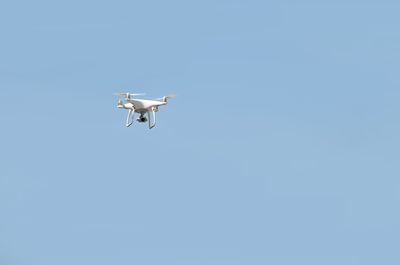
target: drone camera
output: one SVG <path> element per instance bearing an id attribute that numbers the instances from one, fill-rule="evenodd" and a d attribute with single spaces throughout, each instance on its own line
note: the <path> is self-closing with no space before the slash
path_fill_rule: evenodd
<path id="1" fill-rule="evenodd" d="M 147 120 L 147 118 L 143 116 L 140 117 L 136 120 L 139 122 L 146 122 Z"/>

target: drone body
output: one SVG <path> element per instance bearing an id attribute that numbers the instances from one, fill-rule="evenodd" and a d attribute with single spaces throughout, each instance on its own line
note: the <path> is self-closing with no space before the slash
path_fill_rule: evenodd
<path id="1" fill-rule="evenodd" d="M 132 125 L 134 120 L 134 114 L 139 112 L 140 116 L 137 121 L 142 123 L 148 121 L 149 129 L 152 129 L 156 124 L 156 113 L 158 110 L 159 106 L 166 105 L 168 100 L 175 96 L 164 96 L 163 98 L 151 100 L 133 98 L 138 95 L 142 95 L 144 94 L 122 93 L 116 93 L 113 95 L 119 96 L 120 98 L 117 104 L 117 108 L 128 110 L 128 114 L 126 122 L 126 126 L 128 127 Z M 147 112 L 147 118 L 145 117 Z"/>

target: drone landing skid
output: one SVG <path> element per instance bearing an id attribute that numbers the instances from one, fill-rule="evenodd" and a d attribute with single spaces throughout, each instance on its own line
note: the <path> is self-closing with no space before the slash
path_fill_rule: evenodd
<path id="1" fill-rule="evenodd" d="M 156 115 L 155 111 L 150 111 L 147 112 L 148 116 L 148 121 L 149 129 L 151 129 L 155 127 L 156 125 Z M 129 127 L 133 124 L 134 120 L 134 116 L 135 112 L 134 110 L 128 110 L 128 114 L 126 122 L 126 127 Z M 145 122 L 146 120 L 143 114 L 137 119 L 138 121 L 139 122 Z M 151 116 L 150 112 L 153 114 Z M 142 121 L 143 117 L 145 119 Z"/>
<path id="2" fill-rule="evenodd" d="M 153 116 L 152 114 L 153 118 L 151 123 L 150 112 L 149 110 L 148 113 L 148 115 L 149 129 L 151 129 L 155 127 L 156 125 L 156 116 L 155 111 L 151 111 L 152 112 Z"/>
<path id="3" fill-rule="evenodd" d="M 131 109 L 129 111 L 128 109 L 128 114 L 126 122 L 126 127 L 128 127 L 132 125 L 134 120 L 134 115 L 135 111 Z"/>

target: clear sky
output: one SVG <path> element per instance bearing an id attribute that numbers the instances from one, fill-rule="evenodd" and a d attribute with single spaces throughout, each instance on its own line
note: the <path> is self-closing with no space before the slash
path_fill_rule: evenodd
<path id="1" fill-rule="evenodd" d="M 400 264 L 400 135 L 400 77 L 400 3 L 396 1 L 229 1 L 213 0 L 191 1 L 4 1 L 0 3 L 0 120 L 1 124 L 0 169 L 0 265 L 63 265 L 250 264 Z M 126 112 L 116 108 L 116 99 L 111 93 L 120 91 L 145 92 L 150 99 L 173 93 L 178 96 L 159 111 L 157 128 L 151 130 L 138 122 L 129 128 L 124 127 Z"/>

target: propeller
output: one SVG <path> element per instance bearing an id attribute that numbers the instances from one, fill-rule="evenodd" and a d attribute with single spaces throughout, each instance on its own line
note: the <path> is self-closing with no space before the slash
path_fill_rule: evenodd
<path id="1" fill-rule="evenodd" d="M 174 98 L 177 96 L 173 94 L 171 95 L 165 96 L 161 98 L 155 99 L 159 101 L 167 102 L 169 99 Z"/>
<path id="2" fill-rule="evenodd" d="M 145 95 L 145 93 L 133 93 L 125 92 L 122 92 L 118 93 L 113 93 L 113 95 L 121 97 L 126 97 L 124 98 L 131 99 L 129 98 L 137 96 L 141 95 Z"/>

